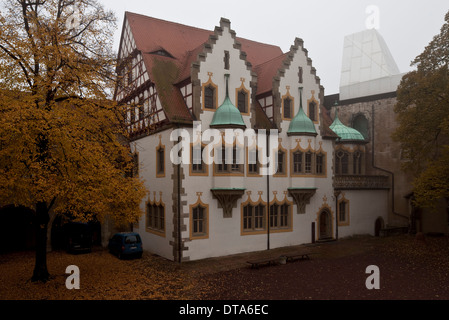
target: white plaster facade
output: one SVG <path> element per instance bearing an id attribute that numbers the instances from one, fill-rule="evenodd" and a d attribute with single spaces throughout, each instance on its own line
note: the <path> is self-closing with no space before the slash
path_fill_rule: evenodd
<path id="1" fill-rule="evenodd" d="M 208 165 L 202 174 L 192 173 L 191 165 L 183 163 L 179 168 L 170 161 L 170 153 L 177 141 L 170 141 L 170 136 L 177 126 L 167 126 L 149 134 L 137 136 L 131 143 L 132 152 L 138 153 L 139 174 L 145 181 L 149 195 L 141 204 L 143 215 L 134 230 L 141 234 L 145 250 L 172 260 L 193 260 L 272 248 L 310 243 L 323 238 L 335 238 L 337 234 L 336 205 L 334 190 L 334 161 L 335 139 L 324 135 L 322 108 L 324 93 L 302 42 L 296 40 L 273 82 L 272 92 L 269 96 L 273 105 L 273 117 L 277 125 L 279 148 L 285 152 L 284 173 L 268 177 L 248 172 L 248 153 L 245 145 L 245 162 L 241 171 L 228 174 L 217 174 L 213 165 Z M 206 46 L 191 73 L 197 72 L 197 82 L 177 86 L 185 98 L 185 107 L 198 116 L 203 132 L 208 129 L 216 110 L 204 109 L 203 86 L 212 83 L 216 90 L 217 108 L 226 98 L 226 83 L 225 74 L 229 74 L 228 86 L 231 102 L 237 106 L 237 91 L 242 88 L 248 92 L 248 112 L 241 115 L 247 129 L 254 128 L 256 101 L 261 101 L 254 91 L 261 80 L 245 58 L 228 21 L 222 20 L 211 45 Z M 340 237 L 364 233 L 374 234 L 375 219 L 386 216 L 387 196 L 384 190 L 344 191 L 344 197 L 349 203 L 349 222 L 337 230 Z M 291 120 L 282 117 L 282 97 L 288 95 L 292 98 L 292 118 L 298 113 L 302 96 L 302 107 L 307 114 L 309 102 L 316 102 L 315 135 L 301 134 L 287 135 Z M 324 155 L 323 168 L 318 172 L 315 160 L 310 160 L 311 172 L 293 173 L 293 152 L 298 150 L 307 153 Z M 255 229 L 245 228 L 249 220 L 244 213 L 247 204 L 265 206 L 262 227 Z M 236 188 L 242 193 L 236 197 L 232 211 L 227 214 L 212 191 L 217 188 L 221 192 Z M 163 224 L 156 230 L 149 224 L 149 204 L 164 207 Z M 193 211 L 200 205 L 206 216 L 201 236 L 196 236 L 193 226 Z M 267 199 L 270 205 L 279 204 L 278 226 L 268 226 Z M 309 192 L 309 198 L 300 203 L 291 195 L 292 190 Z M 158 149 L 164 148 L 164 172 L 158 174 Z M 182 125 L 182 129 L 195 139 L 192 126 Z M 144 96 L 157 87 L 150 85 L 143 92 Z M 224 62 L 224 52 L 228 53 L 228 68 Z M 325 223 L 320 220 L 324 211 L 327 216 Z M 157 100 L 156 106 L 163 108 L 162 100 Z M 301 67 L 302 79 L 298 80 L 298 71 Z M 139 120 L 143 127 L 146 123 L 144 118 Z M 130 129 L 134 129 L 137 124 L 131 124 Z M 254 213 L 251 224 L 256 222 Z M 199 104 L 201 109 L 194 109 Z M 301 204 L 302 212 L 297 206 Z M 298 91 L 302 87 L 302 95 Z M 206 145 L 211 141 L 203 141 Z"/>

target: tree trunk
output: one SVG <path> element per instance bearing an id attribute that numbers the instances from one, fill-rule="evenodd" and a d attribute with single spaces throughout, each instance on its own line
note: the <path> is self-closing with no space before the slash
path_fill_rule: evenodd
<path id="1" fill-rule="evenodd" d="M 36 214 L 34 223 L 36 231 L 36 255 L 34 272 L 31 280 L 34 282 L 40 281 L 45 282 L 49 280 L 49 274 L 47 268 L 47 233 L 49 218 L 49 211 L 46 202 L 39 202 L 36 206 Z"/>

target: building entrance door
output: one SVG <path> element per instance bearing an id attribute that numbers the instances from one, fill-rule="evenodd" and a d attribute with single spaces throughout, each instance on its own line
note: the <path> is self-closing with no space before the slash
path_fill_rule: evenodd
<path id="1" fill-rule="evenodd" d="M 324 239 L 331 238 L 331 226 L 332 226 L 329 212 L 325 211 L 320 212 L 319 225 L 319 237 L 320 239 Z"/>

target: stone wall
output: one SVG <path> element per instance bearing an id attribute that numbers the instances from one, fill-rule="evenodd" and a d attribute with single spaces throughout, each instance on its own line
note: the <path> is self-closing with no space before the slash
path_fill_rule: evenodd
<path id="1" fill-rule="evenodd" d="M 331 117 L 334 118 L 336 110 L 338 110 L 338 115 L 343 124 L 352 127 L 357 127 L 356 122 L 364 117 L 366 127 L 366 137 L 368 141 L 366 148 L 366 175 L 385 175 L 389 176 L 392 187 L 389 194 L 389 215 L 387 224 L 391 226 L 403 226 L 409 223 L 408 218 L 410 214 L 409 200 L 405 197 L 411 192 L 411 177 L 401 170 L 401 153 L 400 144 L 393 141 L 391 136 L 397 126 L 396 117 L 394 110 L 396 102 L 396 93 L 389 93 L 369 97 L 340 101 L 338 95 L 328 96 L 326 100 L 326 106 L 330 113 Z"/>

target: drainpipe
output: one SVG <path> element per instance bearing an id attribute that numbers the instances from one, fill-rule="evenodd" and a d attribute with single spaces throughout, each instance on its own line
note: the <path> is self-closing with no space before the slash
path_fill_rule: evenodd
<path id="1" fill-rule="evenodd" d="M 375 132 L 374 128 L 375 122 L 375 114 L 374 103 L 372 106 L 372 165 L 374 169 L 380 170 L 390 175 L 392 180 L 392 189 L 391 187 L 392 193 L 392 212 L 393 214 L 406 219 L 409 220 L 410 217 L 404 215 L 396 212 L 395 209 L 395 175 L 394 173 L 390 171 L 376 166 L 375 163 L 375 155 L 374 151 L 375 147 Z"/>
<path id="2" fill-rule="evenodd" d="M 334 191 L 335 201 L 335 235 L 335 240 L 338 240 L 338 212 L 339 214 L 338 205 L 338 199 L 341 193 L 341 191 Z"/>
<path id="3" fill-rule="evenodd" d="M 269 192 L 270 192 L 269 184 L 270 180 L 269 179 L 270 176 L 267 171 L 267 174 L 267 220 L 267 250 L 270 250 L 270 205 L 269 200 L 270 196 Z M 267 134 L 266 136 L 267 142 L 266 140 L 267 152 L 267 159 L 269 159 L 270 154 L 269 141 L 270 131 L 268 130 L 266 130 Z"/>

